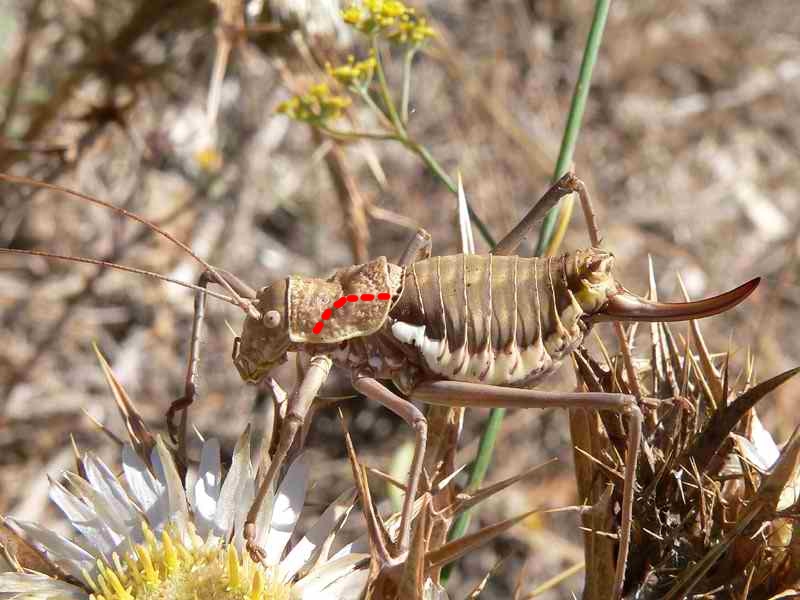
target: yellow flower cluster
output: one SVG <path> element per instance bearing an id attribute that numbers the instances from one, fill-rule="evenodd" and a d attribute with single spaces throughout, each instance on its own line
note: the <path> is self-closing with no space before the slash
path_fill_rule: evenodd
<path id="1" fill-rule="evenodd" d="M 429 26 L 427 20 L 416 15 L 414 9 L 407 6 L 399 0 L 364 0 L 359 4 L 353 4 L 342 11 L 343 20 L 357 30 L 367 34 L 380 34 L 397 43 L 419 45 L 427 39 L 436 36 L 435 30 Z"/>
<path id="2" fill-rule="evenodd" d="M 342 112 L 351 102 L 350 98 L 334 95 L 327 84 L 321 83 L 311 87 L 306 94 L 299 95 L 281 103 L 278 107 L 277 112 L 284 114 L 295 120 L 316 124 L 321 124 L 329 120 L 335 119 L 341 116 Z"/>
<path id="3" fill-rule="evenodd" d="M 372 79 L 375 70 L 377 66 L 377 61 L 375 57 L 371 56 L 364 60 L 356 62 L 354 56 L 349 55 L 347 64 L 336 67 L 333 67 L 330 63 L 326 64 L 326 69 L 329 75 L 345 86 L 354 86 L 361 87 L 367 85 Z"/>
<path id="4" fill-rule="evenodd" d="M 427 18 L 410 15 L 404 15 L 401 19 L 395 31 L 389 35 L 389 39 L 400 44 L 406 44 L 419 45 L 429 38 L 435 37 L 436 33 L 434 29 L 428 25 Z"/>
<path id="5" fill-rule="evenodd" d="M 194 541 L 186 544 L 172 531 L 163 530 L 160 541 L 147 526 L 143 524 L 144 543 L 135 546 L 121 557 L 114 552 L 111 560 L 97 560 L 98 571 L 95 577 L 84 571 L 84 577 L 91 591 L 90 600 L 160 600 L 164 598 L 175 600 L 195 600 L 202 598 L 221 600 L 290 600 L 292 587 L 283 583 L 276 573 L 252 562 L 247 554 L 240 557 L 233 545 L 205 543 L 194 536 Z"/>

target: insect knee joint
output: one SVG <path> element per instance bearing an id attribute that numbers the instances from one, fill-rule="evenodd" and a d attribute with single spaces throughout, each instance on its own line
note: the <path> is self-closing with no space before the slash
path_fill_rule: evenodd
<path id="1" fill-rule="evenodd" d="M 626 400 L 622 410 L 622 415 L 627 418 L 633 418 L 639 421 L 643 420 L 643 414 L 636 400 L 636 396 L 626 396 Z"/>

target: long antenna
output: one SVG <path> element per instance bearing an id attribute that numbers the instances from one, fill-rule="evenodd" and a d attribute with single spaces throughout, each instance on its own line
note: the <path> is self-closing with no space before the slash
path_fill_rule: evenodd
<path id="1" fill-rule="evenodd" d="M 162 275 L 158 273 L 105 261 L 101 260 L 75 256 L 55 254 L 42 251 L 0 248 L 0 253 L 28 255 L 60 260 L 91 264 L 133 273 L 150 277 L 202 292 L 216 298 L 237 306 L 239 306 L 235 299 L 229 296 L 215 292 L 206 288 Z"/>
<path id="2" fill-rule="evenodd" d="M 44 182 L 21 176 L 15 176 L 0 172 L 0 179 L 12 183 L 23 184 L 59 192 L 84 200 L 116 212 L 143 224 L 155 232 L 161 235 L 182 249 L 214 276 L 215 280 L 229 292 L 237 305 L 248 315 L 256 319 L 262 318 L 259 312 L 252 304 L 241 297 L 224 277 L 220 276 L 212 266 L 193 252 L 191 248 L 154 223 L 143 217 L 106 201 L 54 184 Z"/>

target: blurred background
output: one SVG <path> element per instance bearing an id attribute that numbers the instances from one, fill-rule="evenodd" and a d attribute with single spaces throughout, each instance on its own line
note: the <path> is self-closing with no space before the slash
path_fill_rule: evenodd
<path id="1" fill-rule="evenodd" d="M 0 4 L 0 171 L 61 183 L 147 216 L 193 247 L 199 255 L 257 287 L 290 274 L 322 275 L 371 256 L 396 257 L 419 224 L 432 233 L 436 255 L 460 252 L 454 197 L 406 149 L 390 142 L 335 144 L 274 111 L 279 103 L 323 76 L 313 61 L 343 63 L 349 54 L 365 57 L 364 42 L 342 25 L 334 1 L 201 2 L 185 0 L 6 0 Z M 607 247 L 616 254 L 619 277 L 632 291 L 646 292 L 648 255 L 653 258 L 661 299 L 679 299 L 678 272 L 693 297 L 722 291 L 759 274 L 765 280 L 743 306 L 701 324 L 713 352 L 732 350 L 738 367 L 753 353 L 759 378 L 766 378 L 800 363 L 798 262 L 800 213 L 800 13 L 790 0 L 761 3 L 723 0 L 613 2 L 574 163 L 593 196 Z M 46 472 L 55 476 L 74 462 L 68 439 L 113 461 L 116 447 L 91 420 L 121 428 L 91 345 L 96 342 L 145 416 L 158 428 L 167 405 L 181 395 L 193 308 L 191 291 L 124 273 L 32 257 L 1 255 L 0 271 L 0 512 L 60 527 L 57 513 L 48 505 Z M 415 59 L 409 131 L 453 174 L 460 169 L 471 204 L 499 240 L 548 187 L 593 10 L 589 1 L 416 2 L 440 35 Z M 111 260 L 194 282 L 201 269 L 173 244 L 114 214 L 55 193 L 0 183 L 0 245 Z M 577 503 L 566 414 L 530 410 L 514 414 L 504 425 L 489 482 L 556 456 L 560 462 L 486 505 L 474 522 L 486 525 L 541 505 Z M 460 599 L 503 557 L 482 598 L 508 598 L 518 586 L 524 594 L 584 558 L 577 518 L 544 518 L 526 523 L 458 564 L 448 589 Z M 236 308 L 210 300 L 202 357 L 200 403 L 190 411 L 195 426 L 230 449 L 246 422 L 262 422 L 270 405 L 267 391 L 242 384 L 229 358 L 234 334 L 242 320 Z M 379 407 L 356 398 L 341 404 L 364 462 L 388 470 L 396 449 L 410 438 L 407 427 Z M 318 413 L 308 442 L 314 461 L 312 500 L 323 507 L 352 482 L 335 410 Z M 797 424 L 798 381 L 789 381 L 761 405 L 761 414 L 778 441 L 786 439 Z M 459 461 L 471 461 L 486 411 L 468 413 Z M 576 211 L 563 249 L 589 245 L 581 215 Z M 581 592 L 581 573 L 541 597 L 568 598 Z M 570 390 L 575 381 L 568 364 L 545 387 Z M 347 117 L 367 129 L 377 124 L 355 102 Z M 339 375 L 325 393 L 348 394 L 347 378 Z M 243 31 L 243 10 L 262 15 L 259 24 Z M 277 376 L 287 389 L 295 379 L 291 362 Z M 399 95 L 400 61 L 392 62 L 388 75 Z M 359 513 L 348 525 L 354 535 L 364 527 Z M 641 337 L 639 351 L 647 354 L 647 337 Z M 532 253 L 533 235 L 521 254 Z M 488 248 L 476 235 L 479 253 Z"/>

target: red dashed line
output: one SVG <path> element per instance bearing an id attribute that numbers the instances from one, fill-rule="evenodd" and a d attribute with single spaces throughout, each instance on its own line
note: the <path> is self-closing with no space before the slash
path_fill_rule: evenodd
<path id="1" fill-rule="evenodd" d="M 375 295 L 366 293 L 359 296 L 356 294 L 351 294 L 340 298 L 333 303 L 333 307 L 339 309 L 349 302 L 366 301 L 372 301 L 376 299 Z M 332 316 L 333 312 L 331 308 L 327 308 L 321 315 L 321 320 L 316 323 L 313 328 L 313 333 L 317 335 L 320 334 L 324 326 L 324 321 L 329 320 Z M 383 301 L 390 300 L 391 296 L 389 293 L 384 292 L 377 294 L 377 300 L 381 300 Z"/>

